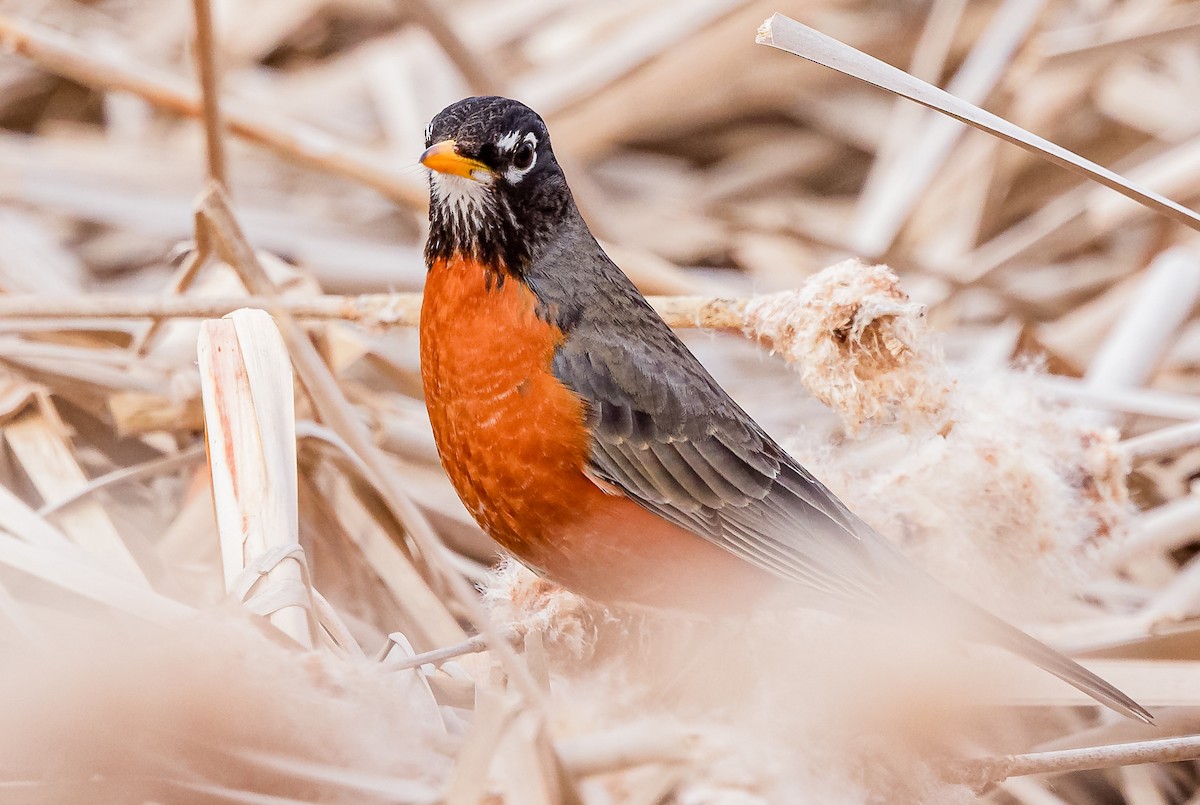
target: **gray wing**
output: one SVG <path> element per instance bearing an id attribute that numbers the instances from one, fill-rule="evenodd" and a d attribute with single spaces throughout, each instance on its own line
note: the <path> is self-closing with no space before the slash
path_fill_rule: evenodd
<path id="1" fill-rule="evenodd" d="M 822 597 L 859 611 L 877 612 L 888 596 L 884 590 L 897 580 L 895 559 L 900 556 L 776 443 L 723 391 L 680 340 L 645 306 L 653 321 L 639 316 L 637 342 L 606 336 L 607 326 L 580 322 L 556 355 L 552 369 L 559 378 L 585 400 L 591 419 L 590 472 L 659 516 L 714 543 L 774 575 L 797 583 Z"/>
<path id="2" fill-rule="evenodd" d="M 554 355 L 553 372 L 586 402 L 592 434 L 589 471 L 603 483 L 617 487 L 641 506 L 779 577 L 796 582 L 829 603 L 868 617 L 890 612 L 907 597 L 910 604 L 941 613 L 948 606 L 959 610 L 964 633 L 1012 650 L 1111 707 L 1140 720 L 1151 721 L 1150 713 L 1109 683 L 1012 626 L 931 581 L 798 464 L 730 399 L 590 238 L 594 252 L 562 248 L 546 257 L 550 272 L 533 265 L 527 279 L 543 304 L 542 312 L 569 335 Z M 599 271 L 600 281 L 578 282 L 570 262 L 594 258 L 586 277 Z M 574 225 L 587 233 L 581 219 Z"/>

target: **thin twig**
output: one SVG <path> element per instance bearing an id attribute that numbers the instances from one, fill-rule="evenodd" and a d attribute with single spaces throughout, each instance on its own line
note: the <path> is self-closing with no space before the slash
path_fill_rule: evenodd
<path id="1" fill-rule="evenodd" d="M 196 28 L 196 57 L 200 81 L 207 156 L 208 178 L 227 186 L 219 92 L 219 78 L 216 67 L 215 48 L 215 37 L 209 0 L 193 0 L 193 10 Z"/>
<path id="2" fill-rule="evenodd" d="M 1183 737 L 1016 755 L 1011 755 L 968 762 L 952 770 L 950 776 L 958 782 L 966 783 L 981 789 L 1010 777 L 1039 774 L 1062 773 L 1149 763 L 1163 763 L 1200 759 L 1200 735 Z"/>
<path id="3" fill-rule="evenodd" d="M 383 661 L 383 667 L 390 671 L 402 671 L 420 667 L 427 664 L 438 665 L 461 656 L 482 652 L 488 650 L 488 644 L 486 638 L 480 635 L 471 638 L 456 645 L 433 650 L 410 656 L 398 656 L 394 659 L 389 657 Z M 388 645 L 395 645 L 394 641 L 390 641 Z"/>
<path id="4" fill-rule="evenodd" d="M 198 443 L 180 451 L 130 467 L 124 467 L 91 480 L 87 485 L 76 490 L 71 494 L 43 505 L 38 511 L 39 516 L 48 517 L 105 488 L 122 483 L 148 478 L 198 459 L 204 455 L 205 447 L 203 443 Z"/>
<path id="5" fill-rule="evenodd" d="M 173 296 L 183 293 L 189 288 L 203 267 L 207 262 L 211 252 L 206 222 L 202 216 L 194 215 L 194 246 L 172 277 L 167 293 Z M 138 356 L 145 355 L 162 322 L 160 318 L 154 318 L 145 329 L 134 338 L 129 350 Z"/>
<path id="6" fill-rule="evenodd" d="M 268 771 L 271 776 L 279 775 L 314 786 L 323 791 L 333 790 L 346 792 L 345 801 L 383 801 L 400 805 L 434 805 L 442 801 L 430 787 L 418 781 L 371 772 L 359 766 L 344 767 L 321 762 L 311 757 L 296 757 L 256 748 L 231 746 L 221 748 L 229 757 Z M 216 747 L 201 743 L 202 750 L 211 751 Z"/>
<path id="7" fill-rule="evenodd" d="M 105 296 L 53 297 L 30 295 L 0 295 L 0 331 L 6 321 L 77 319 L 116 320 L 125 319 L 203 319 L 220 317 L 239 308 L 273 309 L 276 305 L 290 316 L 304 320 L 336 320 L 376 327 L 410 327 L 418 325 L 421 296 L 415 292 L 350 296 L 330 295 L 307 298 L 273 300 L 264 296 L 218 297 Z M 678 328 L 700 328 L 741 333 L 746 324 L 745 307 L 752 298 L 732 298 L 680 296 L 649 297 L 650 302 L 669 325 Z"/>

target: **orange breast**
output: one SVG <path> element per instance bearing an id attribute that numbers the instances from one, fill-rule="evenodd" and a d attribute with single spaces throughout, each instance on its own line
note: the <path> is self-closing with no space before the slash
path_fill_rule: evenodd
<path id="1" fill-rule="evenodd" d="M 742 568 L 751 587 L 761 586 L 761 576 L 722 550 L 648 512 L 629 499 L 605 493 L 584 475 L 590 444 L 583 401 L 551 373 L 551 361 L 564 333 L 537 315 L 537 299 L 524 283 L 511 277 L 500 283 L 474 261 L 458 258 L 434 263 L 428 276 L 421 315 L 421 372 L 432 428 L 445 470 L 463 501 L 484 530 L 526 564 L 555 581 L 591 598 L 688 607 L 702 606 L 716 598 L 715 591 L 735 583 Z"/>

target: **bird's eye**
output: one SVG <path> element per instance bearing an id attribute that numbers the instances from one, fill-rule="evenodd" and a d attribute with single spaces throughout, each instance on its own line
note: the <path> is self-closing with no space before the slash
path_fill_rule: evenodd
<path id="1" fill-rule="evenodd" d="M 512 157 L 512 163 L 513 167 L 520 171 L 528 170 L 533 165 L 535 156 L 535 148 L 533 144 L 528 141 L 524 141 L 515 150 Z"/>

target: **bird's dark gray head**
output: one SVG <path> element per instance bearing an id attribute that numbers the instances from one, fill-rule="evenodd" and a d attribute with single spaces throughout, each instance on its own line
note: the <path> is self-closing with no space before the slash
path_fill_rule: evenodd
<path id="1" fill-rule="evenodd" d="M 486 261 L 512 273 L 521 273 L 544 245 L 558 223 L 573 208 L 570 192 L 552 151 L 545 123 L 537 113 L 523 104 L 505 97 L 470 97 L 444 108 L 432 121 L 426 131 L 426 150 L 420 160 L 430 171 L 430 233 L 425 252 L 429 261 L 460 255 Z"/>

